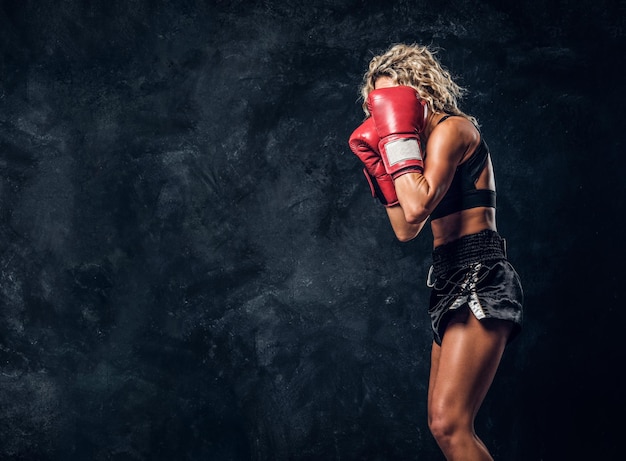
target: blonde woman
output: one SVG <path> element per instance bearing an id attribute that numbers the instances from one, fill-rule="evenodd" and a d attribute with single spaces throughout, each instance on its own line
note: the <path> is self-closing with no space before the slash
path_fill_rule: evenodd
<path id="1" fill-rule="evenodd" d="M 350 148 L 361 160 L 373 195 L 384 205 L 393 230 L 400 241 L 407 241 L 416 237 L 429 218 L 433 236 L 433 260 L 427 283 L 432 289 L 429 308 L 433 337 L 428 397 L 428 422 L 430 430 L 447 460 L 493 460 L 487 448 L 474 432 L 474 419 L 494 378 L 506 345 L 521 331 L 523 292 L 518 275 L 506 258 L 505 244 L 496 227 L 496 195 L 494 173 L 489 149 L 481 135 L 476 119 L 460 110 L 458 104 L 463 92 L 435 57 L 435 52 L 426 46 L 398 44 L 371 60 L 361 90 L 366 118 L 349 139 Z"/>

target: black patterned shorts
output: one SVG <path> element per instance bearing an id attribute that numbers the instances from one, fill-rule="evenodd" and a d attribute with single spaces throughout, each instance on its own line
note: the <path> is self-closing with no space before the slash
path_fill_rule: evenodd
<path id="1" fill-rule="evenodd" d="M 514 327 L 508 339 L 509 342 L 517 336 L 521 330 L 523 317 L 523 291 L 519 277 L 512 265 L 507 261 L 504 241 L 496 231 L 486 230 L 470 235 L 433 249 L 433 265 L 429 274 L 428 285 L 432 288 L 429 310 L 435 343 L 440 345 L 446 327 L 453 314 L 457 309 L 468 307 L 475 317 L 480 320 L 488 318 L 507 320 L 514 323 Z"/>

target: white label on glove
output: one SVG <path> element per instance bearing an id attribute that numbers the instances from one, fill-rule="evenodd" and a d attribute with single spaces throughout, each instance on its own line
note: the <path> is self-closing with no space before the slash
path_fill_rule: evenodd
<path id="1" fill-rule="evenodd" d="M 414 138 L 406 138 L 392 141 L 385 145 L 385 148 L 389 165 L 393 165 L 400 162 L 408 160 L 423 160 L 423 158 L 418 140 Z"/>

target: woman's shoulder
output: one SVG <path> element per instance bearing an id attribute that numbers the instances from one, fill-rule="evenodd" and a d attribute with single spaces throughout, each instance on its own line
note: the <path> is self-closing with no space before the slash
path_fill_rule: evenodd
<path id="1" fill-rule="evenodd" d="M 480 133 L 473 123 L 467 118 L 461 115 L 444 114 L 439 120 L 435 120 L 435 124 L 428 140 L 426 149 L 428 153 L 436 156 L 446 158 L 455 163 L 461 162 L 480 142 L 481 137 Z"/>
<path id="2" fill-rule="evenodd" d="M 435 125 L 431 133 L 431 137 L 438 138 L 446 138 L 457 143 L 474 143 L 480 141 L 480 132 L 477 126 L 467 117 L 463 115 L 449 114 L 443 114 L 439 119 L 435 121 Z"/>
<path id="3" fill-rule="evenodd" d="M 446 126 L 444 125 L 460 127 L 476 131 L 478 131 L 478 127 L 473 118 L 464 114 L 456 114 L 444 113 L 440 115 L 440 119 L 436 121 L 436 126 Z"/>

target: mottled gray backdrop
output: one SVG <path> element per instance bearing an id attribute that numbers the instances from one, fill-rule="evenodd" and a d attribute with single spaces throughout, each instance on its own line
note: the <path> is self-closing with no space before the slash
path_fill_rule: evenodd
<path id="1" fill-rule="evenodd" d="M 625 0 L 419 1 L 310 0 L 306 1 L 0 0 L 0 460 L 259 460 L 442 460 L 427 427 L 425 406 L 431 337 L 426 312 L 431 243 L 430 229 L 406 245 L 395 240 L 382 208 L 372 197 L 346 139 L 363 118 L 357 89 L 370 57 L 396 42 L 417 42 L 439 48 L 439 58 L 469 92 L 461 107 L 478 118 L 493 154 L 498 190 L 499 230 L 508 240 L 510 258 L 523 279 L 526 297 L 525 332 L 509 347 L 476 427 L 499 461 L 615 460 L 623 450 L 624 378 L 623 218 L 624 185 L 626 4 Z"/>

